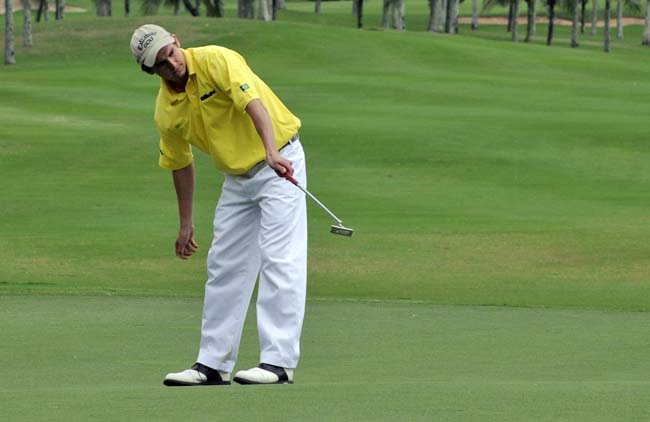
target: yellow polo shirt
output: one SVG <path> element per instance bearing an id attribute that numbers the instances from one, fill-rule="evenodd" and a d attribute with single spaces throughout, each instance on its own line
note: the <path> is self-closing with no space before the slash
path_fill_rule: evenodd
<path id="1" fill-rule="evenodd" d="M 162 78 L 156 104 L 155 121 L 160 137 L 160 153 L 159 164 L 163 169 L 176 170 L 188 166 L 193 160 L 192 145 L 210 155 L 217 169 L 227 174 L 242 175 L 266 157 L 264 146 L 250 117 L 245 110 L 251 100 L 260 99 L 270 114 L 278 149 L 285 145 L 300 129 L 300 120 L 290 112 L 265 83 L 251 70 L 242 56 L 227 48 L 216 46 L 183 49 L 189 75 L 185 93 L 174 92 Z"/>

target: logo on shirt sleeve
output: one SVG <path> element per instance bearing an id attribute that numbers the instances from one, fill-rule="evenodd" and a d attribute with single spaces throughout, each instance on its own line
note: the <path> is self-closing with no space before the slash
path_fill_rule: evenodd
<path id="1" fill-rule="evenodd" d="M 245 83 L 240 86 L 240 89 L 244 92 L 250 88 L 248 84 Z"/>

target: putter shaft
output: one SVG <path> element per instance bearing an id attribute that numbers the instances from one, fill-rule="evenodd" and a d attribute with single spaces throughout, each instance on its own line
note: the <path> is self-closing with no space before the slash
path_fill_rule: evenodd
<path id="1" fill-rule="evenodd" d="M 313 195 L 299 184 L 299 182 L 294 178 L 292 176 L 285 173 L 283 176 L 284 178 L 296 186 L 312 199 L 325 211 L 340 225 L 342 225 L 342 220 L 340 219 L 332 212 L 321 202 Z"/>

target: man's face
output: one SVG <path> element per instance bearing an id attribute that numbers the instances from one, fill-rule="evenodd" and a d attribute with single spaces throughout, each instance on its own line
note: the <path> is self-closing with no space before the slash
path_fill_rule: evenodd
<path id="1" fill-rule="evenodd" d="M 152 68 L 153 72 L 166 80 L 172 82 L 182 82 L 187 72 L 185 58 L 180 48 L 178 41 L 177 39 L 176 42 L 168 45 L 160 49 L 156 57 L 156 61 Z"/>

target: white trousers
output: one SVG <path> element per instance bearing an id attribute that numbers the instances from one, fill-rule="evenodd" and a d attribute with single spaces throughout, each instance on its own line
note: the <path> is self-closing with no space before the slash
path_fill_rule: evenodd
<path id="1" fill-rule="evenodd" d="M 236 363 L 245 318 L 258 275 L 257 320 L 261 362 L 288 368 L 296 368 L 300 353 L 299 343 L 305 308 L 307 260 L 306 196 L 295 186 L 279 176 L 267 165 L 253 176 L 226 176 L 214 217 L 214 239 L 207 257 L 208 278 L 205 289 L 200 348 L 197 361 L 209 367 L 231 373 Z M 295 178 L 306 187 L 306 174 L 304 152 L 298 140 L 282 149 L 281 154 L 292 162 Z"/>

